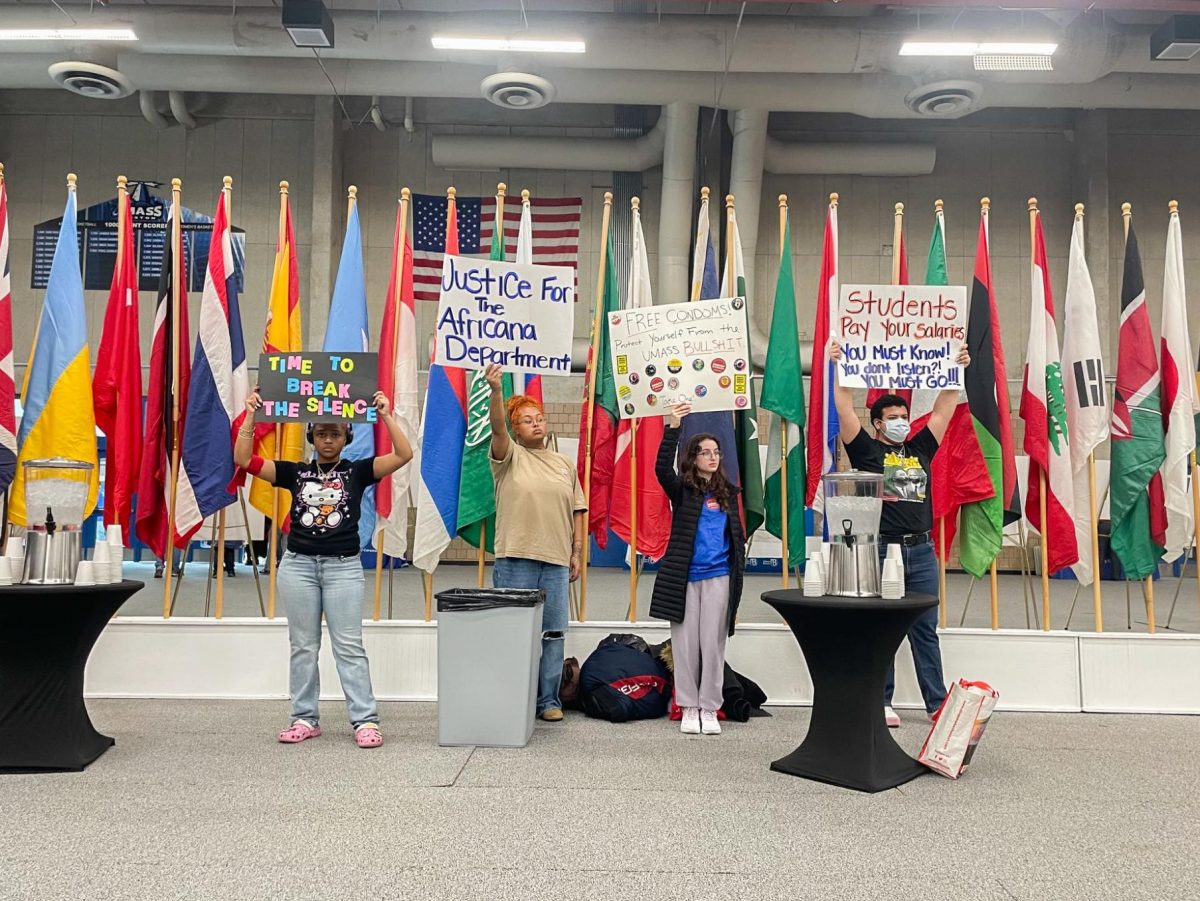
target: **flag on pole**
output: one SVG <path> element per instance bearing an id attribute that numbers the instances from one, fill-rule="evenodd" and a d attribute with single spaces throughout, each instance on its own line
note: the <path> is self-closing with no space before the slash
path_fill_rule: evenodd
<path id="1" fill-rule="evenodd" d="M 403 432 L 416 452 L 419 426 L 415 313 L 413 294 L 411 246 L 406 237 L 401 248 L 401 226 L 406 207 L 402 204 L 398 209 L 393 245 L 392 266 L 380 335 L 379 366 L 380 389 L 392 400 L 393 412 Z M 383 524 L 382 552 L 394 557 L 402 557 L 406 551 L 412 475 L 420 467 L 411 462 L 383 479 L 375 486 L 376 528 Z M 376 455 L 392 453 L 392 441 L 385 425 L 379 421 L 374 428 L 374 447 Z"/>
<path id="2" fill-rule="evenodd" d="M 179 350 L 178 399 L 180 414 L 180 435 L 184 432 L 190 384 L 190 332 L 185 280 L 181 279 L 177 323 L 172 300 L 172 276 L 174 255 L 183 253 L 182 246 L 172 247 L 173 241 L 169 237 L 164 243 L 164 252 L 153 331 L 140 475 L 138 485 L 135 529 L 138 539 L 148 546 L 158 559 L 166 560 L 168 543 L 167 533 L 170 496 L 170 470 L 173 453 L 173 421 L 175 402 L 173 395 L 172 333 L 176 331 Z"/>
<path id="3" fill-rule="evenodd" d="M 1191 469 L 1190 456 L 1196 444 L 1195 416 L 1198 411 L 1193 380 L 1185 376 L 1190 365 L 1190 334 L 1187 315 L 1182 238 L 1178 211 L 1173 208 L 1170 215 L 1167 238 L 1162 309 L 1160 376 L 1162 385 L 1162 412 L 1165 430 L 1165 457 L 1161 470 L 1167 517 L 1164 559 L 1170 562 L 1185 554 L 1193 537 L 1193 510 L 1190 493 L 1189 477 Z"/>
<path id="4" fill-rule="evenodd" d="M 615 383 L 609 348 L 608 312 L 620 310 L 619 292 L 610 230 L 602 239 L 607 242 L 606 263 L 603 296 L 595 300 L 601 306 L 598 321 L 600 331 L 598 343 L 594 344 L 598 358 L 594 358 L 590 349 L 585 375 L 580 424 L 580 437 L 577 454 L 577 468 L 581 485 L 589 485 L 588 510 L 588 528 L 599 549 L 606 550 L 610 518 L 615 461 L 618 412 Z M 589 444 L 588 425 L 589 407 L 593 381 L 595 389 L 590 438 L 591 458 L 590 482 L 585 478 L 587 452 Z"/>
<path id="5" fill-rule="evenodd" d="M 98 427 L 106 436 L 106 450 L 104 520 L 106 526 L 120 524 L 123 528 L 123 541 L 132 548 L 131 512 L 140 474 L 142 445 L 142 395 L 137 264 L 131 203 L 126 195 L 120 205 L 121 227 L 118 232 L 117 264 L 114 269 L 93 376 L 93 403 Z"/>
<path id="6" fill-rule="evenodd" d="M 457 521 L 457 534 L 474 547 L 479 548 L 483 536 L 487 552 L 494 552 L 495 522 L 495 488 L 490 459 L 490 448 L 492 433 L 489 415 L 491 390 L 482 369 L 467 371 L 467 425 L 460 474 Z M 492 235 L 490 260 L 505 261 L 505 246 L 501 229 L 498 224 Z M 506 374 L 503 378 L 506 398 L 512 395 L 513 376 Z"/>
<path id="7" fill-rule="evenodd" d="M 765 504 L 764 485 L 758 437 L 758 414 L 752 385 L 748 392 L 749 402 L 748 407 L 734 411 L 734 428 L 736 443 L 739 480 L 742 490 L 740 497 L 746 533 L 750 537 L 765 521 Z M 729 271 L 732 265 L 734 294 L 747 300 L 747 316 L 749 316 L 749 301 L 743 252 L 735 213 L 731 208 L 727 227 L 732 230 L 732 260 L 727 253 L 725 285 L 730 283 Z"/>
<path id="8" fill-rule="evenodd" d="M 988 570 L 1001 549 L 1005 524 L 1019 520 L 1021 512 L 1006 367 L 999 325 L 999 318 L 990 268 L 988 213 L 986 208 L 981 212 L 967 329 L 967 343 L 971 361 L 964 374 L 964 384 L 976 440 L 993 488 L 992 496 L 962 506 L 959 514 L 961 530 L 959 550 L 960 563 L 967 572 L 979 578 Z M 952 539 L 953 515 L 947 515 L 947 545 Z"/>
<path id="9" fill-rule="evenodd" d="M 783 538 L 783 513 L 784 475 L 782 469 L 784 428 L 786 422 L 787 458 L 787 518 L 788 568 L 799 566 L 804 559 L 806 550 L 805 507 L 807 449 L 801 437 L 806 421 L 791 254 L 790 221 L 785 228 L 762 385 L 761 406 L 772 413 L 769 434 L 765 491 L 765 520 L 767 531 L 777 537 Z"/>
<path id="10" fill-rule="evenodd" d="M 457 532 L 460 477 L 467 423 L 467 370 L 431 363 L 421 433 L 420 483 L 418 489 L 413 564 L 428 573 L 435 572 L 442 554 Z M 457 255 L 459 251 L 459 236 L 455 202 L 452 195 L 447 205 L 446 226 L 444 245 L 446 255 Z"/>
<path id="11" fill-rule="evenodd" d="M 303 350 L 303 342 L 296 247 L 289 196 L 283 195 L 285 225 L 282 242 L 278 243 L 269 298 L 269 305 L 262 346 L 262 353 L 297 352 Z M 264 459 L 301 460 L 304 452 L 304 428 L 299 423 L 280 426 L 282 436 L 281 447 L 276 446 L 276 424 L 259 422 L 255 425 L 255 453 Z M 279 515 L 283 521 L 277 525 L 286 531 L 291 519 L 286 515 L 291 503 L 290 492 L 274 488 L 264 480 L 254 478 L 249 495 L 251 504 L 268 518 L 274 515 L 274 501 L 277 493 L 279 502 Z"/>
<path id="12" fill-rule="evenodd" d="M 6 190 L 2 167 L 0 167 L 0 491 L 7 489 L 15 475 L 16 455 L 15 388 L 13 352 L 11 283 L 9 263 L 9 233 Z"/>
<path id="13" fill-rule="evenodd" d="M 233 457 L 234 433 L 243 419 L 249 388 L 248 369 L 240 317 L 231 234 L 227 210 L 227 193 L 219 195 L 201 304 L 196 346 L 192 363 L 187 412 L 188 426 L 182 437 L 182 460 L 176 492 L 176 533 L 185 542 L 202 526 L 205 518 L 236 501 L 238 470 Z"/>
<path id="14" fill-rule="evenodd" d="M 636 419 L 637 551 L 656 561 L 665 554 L 671 530 L 672 514 L 670 504 L 655 474 L 655 465 L 664 430 L 663 416 L 648 416 Z M 631 541 L 631 451 L 634 419 L 622 419 L 619 423 L 616 443 L 610 519 L 612 530 L 628 545 Z M 632 215 L 631 234 L 631 265 L 625 309 L 651 306 L 653 302 L 648 258 L 639 210 L 634 208 Z"/>
<path id="15" fill-rule="evenodd" d="M 1132 222 L 1126 238 L 1117 367 L 1111 425 L 1110 494 L 1111 546 L 1128 578 L 1142 580 L 1156 571 L 1166 538 L 1165 503 L 1160 470 L 1165 458 L 1160 379 L 1145 294 L 1140 254 Z"/>
<path id="16" fill-rule="evenodd" d="M 833 398 L 834 380 L 834 365 L 828 356 L 828 345 L 835 332 L 835 318 L 837 313 L 838 283 L 838 238 L 836 194 L 828 205 L 823 241 L 821 269 L 817 295 L 810 377 L 810 397 L 807 426 L 806 506 L 823 511 L 823 496 L 819 492 L 821 476 L 834 469 L 840 427 Z"/>
<path id="17" fill-rule="evenodd" d="M 910 284 L 903 224 L 901 217 L 899 236 L 894 252 L 897 266 L 893 271 L 897 276 L 894 284 L 903 286 Z M 885 388 L 870 388 L 867 393 L 866 404 L 868 408 L 879 398 L 888 394 L 894 394 L 903 398 L 910 408 L 910 419 L 916 418 L 912 411 L 913 401 L 913 390 L 908 388 L 896 388 L 892 385 Z M 835 306 L 839 302 L 839 298 L 835 296 L 834 301 Z"/>
<path id="18" fill-rule="evenodd" d="M 350 204 L 343 246 L 329 310 L 322 349 L 326 351 L 369 352 L 369 327 L 360 222 L 357 200 Z M 375 525 L 375 486 L 370 486 L 362 497 L 359 524 L 360 548 L 370 544 Z M 363 427 L 355 430 L 354 440 L 342 450 L 342 458 L 349 460 L 358 460 L 375 454 L 374 430 Z"/>
<path id="19" fill-rule="evenodd" d="M 515 263 L 528 264 L 534 263 L 534 232 L 531 208 L 532 203 L 528 196 L 523 196 L 515 258 Z M 543 397 L 542 376 L 538 374 L 515 373 L 511 375 L 512 393 L 526 395 L 542 403 Z M 493 247 L 497 243 L 493 235 Z"/>
<path id="20" fill-rule="evenodd" d="M 925 280 L 925 285 L 949 285 L 945 235 L 945 227 L 944 214 L 938 201 L 931 238 Z M 934 389 L 918 388 L 912 390 L 909 413 L 911 425 L 910 436 L 914 435 L 926 425 L 939 392 Z M 965 405 L 965 398 L 960 397 L 960 406 Z M 936 506 L 936 480 L 934 486 L 935 495 L 934 502 Z"/>
<path id="21" fill-rule="evenodd" d="M 16 471 L 9 500 L 10 521 L 21 526 L 45 520 L 46 510 L 25 511 L 23 461 L 61 457 L 93 464 L 83 514 L 85 518 L 91 514 L 97 503 L 99 480 L 86 315 L 78 245 L 76 191 L 72 175 L 35 343 L 24 401 L 24 413 L 19 433 Z"/>
<path id="22" fill-rule="evenodd" d="M 1065 403 L 1053 299 L 1040 215 L 1034 210 L 1033 256 L 1031 261 L 1032 297 L 1029 339 L 1020 412 L 1025 424 L 1024 448 L 1029 457 L 1029 488 L 1025 515 L 1047 546 L 1049 571 L 1053 573 L 1078 561 L 1073 510 L 1074 502 Z M 1046 523 L 1040 521 L 1041 476 L 1045 478 Z"/>
<path id="23" fill-rule="evenodd" d="M 1086 259 L 1082 212 L 1077 214 L 1074 221 L 1069 256 L 1065 309 L 1063 353 L 1063 384 L 1070 444 L 1076 535 L 1079 559 L 1072 568 L 1080 585 L 1090 585 L 1094 577 L 1091 553 L 1084 550 L 1091 547 L 1090 509 L 1092 502 L 1089 472 L 1089 456 L 1109 437 L 1109 415 L 1107 410 L 1105 376 L 1097 322 L 1095 293 Z"/>
<path id="24" fill-rule="evenodd" d="M 733 485 L 741 487 L 741 471 L 739 445 L 734 427 L 734 419 L 728 411 L 705 411 L 690 414 L 682 422 L 680 431 L 679 456 L 683 455 L 691 438 L 697 434 L 706 433 L 715 436 L 722 451 L 721 469 L 727 480 Z M 703 196 L 700 208 L 692 272 L 691 301 L 724 297 L 724 287 L 718 280 L 717 255 L 710 239 L 709 197 Z M 746 535 L 753 534 L 748 529 Z M 747 498 L 739 499 L 744 503 Z M 761 524 L 761 517 L 756 521 Z"/>

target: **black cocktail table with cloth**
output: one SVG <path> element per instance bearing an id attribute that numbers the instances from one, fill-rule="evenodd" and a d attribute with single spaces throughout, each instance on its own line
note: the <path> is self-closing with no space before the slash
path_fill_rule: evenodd
<path id="1" fill-rule="evenodd" d="M 90 586 L 60 585 L 17 585 L 0 587 L 0 772 L 80 771 L 115 743 L 113 738 L 98 733 L 92 725 L 83 698 L 84 669 L 96 640 L 122 603 L 143 587 L 143 582 L 128 580 L 119 583 Z"/>
<path id="2" fill-rule="evenodd" d="M 802 650 L 815 689 L 809 733 L 798 749 L 771 764 L 772 770 L 867 792 L 875 792 L 901 785 L 928 771 L 895 743 L 884 720 L 883 697 L 887 671 L 906 632 L 919 615 L 938 603 L 934 596 L 913 593 L 899 600 L 826 596 L 806 598 L 801 590 L 777 590 L 764 593 L 761 599 L 775 608 L 789 625 Z"/>

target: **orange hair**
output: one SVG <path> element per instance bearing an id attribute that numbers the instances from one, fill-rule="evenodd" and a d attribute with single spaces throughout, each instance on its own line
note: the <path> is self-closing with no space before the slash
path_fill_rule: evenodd
<path id="1" fill-rule="evenodd" d="M 515 395 L 506 400 L 506 407 L 507 415 L 510 426 L 515 428 L 516 422 L 516 416 L 521 409 L 527 406 L 531 406 L 535 408 L 540 415 L 545 415 L 544 407 L 541 402 L 531 396 L 525 395 Z"/>

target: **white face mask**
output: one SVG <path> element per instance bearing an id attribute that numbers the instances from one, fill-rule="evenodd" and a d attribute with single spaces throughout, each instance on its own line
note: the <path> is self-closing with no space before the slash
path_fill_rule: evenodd
<path id="1" fill-rule="evenodd" d="M 907 418 L 897 418 L 883 421 L 883 431 L 886 437 L 891 441 L 895 443 L 901 443 L 906 440 L 910 426 Z"/>

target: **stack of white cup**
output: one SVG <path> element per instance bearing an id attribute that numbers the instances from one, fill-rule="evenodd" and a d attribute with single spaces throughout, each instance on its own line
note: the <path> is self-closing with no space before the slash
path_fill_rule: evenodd
<path id="1" fill-rule="evenodd" d="M 0 557 L 0 585 L 6 586 L 14 584 L 14 578 L 12 568 L 12 562 L 10 558 L 6 557 Z M 18 573 L 17 580 L 20 577 Z"/>
<path id="2" fill-rule="evenodd" d="M 80 560 L 78 566 L 74 582 L 75 586 L 87 586 L 96 584 L 95 573 L 95 565 L 94 561 Z"/>
<path id="3" fill-rule="evenodd" d="M 24 536 L 9 535 L 6 546 L 6 559 L 9 559 L 13 583 L 18 584 L 22 582 L 25 556 L 24 545 Z"/>
<path id="4" fill-rule="evenodd" d="M 110 557 L 108 579 L 109 583 L 120 583 L 123 579 L 122 571 L 124 551 L 122 529 L 121 525 L 117 524 L 106 528 L 106 537 L 110 550 Z"/>
<path id="5" fill-rule="evenodd" d="M 883 567 L 881 582 L 881 592 L 883 597 L 889 599 L 901 599 L 905 593 L 905 584 L 901 545 L 893 543 L 888 545 Z"/>
<path id="6" fill-rule="evenodd" d="M 803 596 L 808 597 L 820 597 L 826 593 L 824 556 L 819 550 L 810 554 L 806 564 L 803 585 Z"/>

